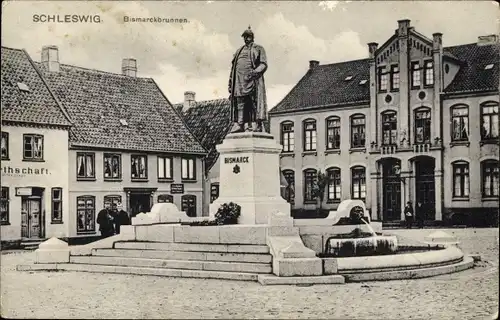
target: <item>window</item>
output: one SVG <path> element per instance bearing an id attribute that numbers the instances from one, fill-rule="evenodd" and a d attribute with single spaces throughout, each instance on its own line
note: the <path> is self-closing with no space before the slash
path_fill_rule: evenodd
<path id="1" fill-rule="evenodd" d="M 62 203 L 62 188 L 52 188 L 51 196 L 52 198 L 52 210 L 51 219 L 52 223 L 62 223 L 62 213 L 63 208 Z"/>
<path id="2" fill-rule="evenodd" d="M 356 167 L 351 168 L 352 179 L 352 193 L 351 198 L 354 199 L 359 199 L 364 201 L 366 197 L 366 183 L 365 168 L 360 166 Z"/>
<path id="3" fill-rule="evenodd" d="M 358 148 L 365 147 L 365 116 L 363 115 L 353 115 L 351 118 L 351 148 Z"/>
<path id="4" fill-rule="evenodd" d="M 121 179 L 121 155 L 119 154 L 106 154 L 105 152 L 104 157 L 104 179 L 107 180 L 117 179 Z"/>
<path id="5" fill-rule="evenodd" d="M 9 203 L 10 199 L 9 192 L 9 188 L 7 187 L 1 187 L 1 212 L 0 223 L 3 225 L 8 225 L 9 223 Z"/>
<path id="6" fill-rule="evenodd" d="M 379 91 L 387 91 L 388 81 L 388 74 L 387 70 L 385 66 L 378 68 L 379 86 Z"/>
<path id="7" fill-rule="evenodd" d="M 419 109 L 415 111 L 415 143 L 430 143 L 431 135 L 431 118 L 430 109 L 424 108 L 426 109 Z"/>
<path id="8" fill-rule="evenodd" d="M 283 147 L 283 152 L 293 152 L 294 150 L 294 124 L 291 122 L 285 122 L 281 124 L 281 143 Z"/>
<path id="9" fill-rule="evenodd" d="M 397 145 L 397 121 L 396 112 L 392 111 L 390 111 L 382 114 L 382 131 L 383 139 L 382 141 L 383 145 Z"/>
<path id="10" fill-rule="evenodd" d="M 285 188 L 285 198 L 289 203 L 294 204 L 295 194 L 295 175 L 293 170 L 283 170 L 283 175 L 286 181 L 287 185 Z"/>
<path id="11" fill-rule="evenodd" d="M 158 179 L 161 180 L 172 180 L 173 178 L 173 158 L 171 157 L 166 157 L 158 156 Z"/>
<path id="12" fill-rule="evenodd" d="M 109 196 L 104 196 L 104 208 L 113 208 L 118 206 L 121 205 L 122 201 L 122 197 L 119 195 L 107 195 Z"/>
<path id="13" fill-rule="evenodd" d="M 340 118 L 336 117 L 333 117 L 326 120 L 327 134 L 327 140 L 326 138 L 327 144 L 326 148 L 327 150 L 336 149 L 340 149 Z"/>
<path id="14" fill-rule="evenodd" d="M 304 130 L 304 151 L 315 151 L 316 149 L 316 121 L 314 120 L 305 120 L 303 124 Z"/>
<path id="15" fill-rule="evenodd" d="M 162 194 L 163 195 L 158 195 L 157 200 L 158 203 L 173 203 L 173 197 L 172 195 Z"/>
<path id="16" fill-rule="evenodd" d="M 427 86 L 432 86 L 434 83 L 434 77 L 433 62 L 431 61 L 426 61 L 424 64 L 424 85 Z"/>
<path id="17" fill-rule="evenodd" d="M 464 161 L 460 161 L 452 163 L 453 173 L 453 198 L 469 198 L 469 164 Z"/>
<path id="18" fill-rule="evenodd" d="M 328 196 L 327 201 L 330 202 L 340 202 L 341 198 L 341 172 L 339 168 L 330 168 L 326 170 L 326 171 L 328 179 L 328 192 L 327 190 Z"/>
<path id="19" fill-rule="evenodd" d="M 190 217 L 195 217 L 196 215 L 196 196 L 192 195 L 184 195 L 181 197 L 182 205 L 181 211 L 184 211 Z"/>
<path id="20" fill-rule="evenodd" d="M 195 160 L 193 159 L 183 158 L 182 161 L 181 169 L 182 173 L 181 178 L 184 180 L 196 180 L 196 173 Z"/>
<path id="21" fill-rule="evenodd" d="M 399 69 L 398 65 L 392 65 L 391 68 L 391 90 L 398 90 L 399 88 L 399 82 L 400 78 Z"/>
<path id="22" fill-rule="evenodd" d="M 43 136 L 34 134 L 24 134 L 23 137 L 24 142 L 23 157 L 24 160 L 35 161 L 43 161 Z"/>
<path id="23" fill-rule="evenodd" d="M 210 202 L 211 203 L 216 200 L 219 196 L 219 183 L 212 183 L 211 185 Z"/>
<path id="24" fill-rule="evenodd" d="M 421 72 L 419 63 L 418 61 L 416 62 L 412 62 L 411 65 L 411 86 L 414 88 L 419 88 L 421 85 Z"/>
<path id="25" fill-rule="evenodd" d="M 498 103 L 486 103 L 481 106 L 481 136 L 482 140 L 489 140 L 498 139 L 498 132 L 499 134 L 498 125 Z"/>
<path id="26" fill-rule="evenodd" d="M 1 131 L 1 159 L 4 160 L 8 160 L 9 158 L 9 133 Z"/>
<path id="27" fill-rule="evenodd" d="M 468 106 L 454 106 L 451 111 L 452 115 L 452 141 L 468 141 L 469 122 L 468 113 Z"/>
<path id="28" fill-rule="evenodd" d="M 77 199 L 77 233 L 95 232 L 95 196 L 78 196 Z"/>
<path id="29" fill-rule="evenodd" d="M 494 160 L 488 160 L 481 163 L 482 171 L 482 197 L 499 197 L 499 165 L 498 161 Z"/>
<path id="30" fill-rule="evenodd" d="M 77 153 L 77 180 L 94 179 L 95 179 L 95 154 L 93 153 Z"/>
<path id="31" fill-rule="evenodd" d="M 307 203 L 316 203 L 316 196 L 315 189 L 316 187 L 317 173 L 315 169 L 308 169 L 304 170 L 304 202 Z"/>
<path id="32" fill-rule="evenodd" d="M 143 155 L 132 155 L 131 158 L 131 178 L 134 179 L 147 179 L 148 175 L 147 174 L 147 156 Z"/>

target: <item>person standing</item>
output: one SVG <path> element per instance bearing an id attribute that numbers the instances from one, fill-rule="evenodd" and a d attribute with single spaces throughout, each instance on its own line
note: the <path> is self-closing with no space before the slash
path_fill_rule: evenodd
<path id="1" fill-rule="evenodd" d="M 114 219 L 115 226 L 115 230 L 116 234 L 120 234 L 120 226 L 123 225 L 130 225 L 131 221 L 129 216 L 127 212 L 123 210 L 123 208 L 121 204 L 117 204 L 114 208 L 115 214 L 115 221 Z"/>
<path id="2" fill-rule="evenodd" d="M 413 228 L 412 227 L 413 220 L 414 216 L 414 212 L 411 201 L 408 201 L 406 206 L 404 210 L 405 217 L 406 223 L 406 227 L 409 229 Z"/>
<path id="3" fill-rule="evenodd" d="M 417 203 L 416 212 L 416 218 L 418 223 L 418 227 L 421 229 L 423 229 L 424 225 L 425 215 L 424 208 L 421 202 L 419 202 Z"/>
<path id="4" fill-rule="evenodd" d="M 111 211 L 107 205 L 106 207 L 99 212 L 97 218 L 97 222 L 99 225 L 99 229 L 101 233 L 101 237 L 104 238 L 111 236 L 114 234 L 113 222 L 113 218 L 111 212 Z"/>
<path id="5" fill-rule="evenodd" d="M 263 47 L 254 43 L 254 34 L 250 27 L 241 34 L 245 44 L 237 50 L 233 57 L 231 71 L 229 79 L 228 90 L 230 95 L 231 107 L 231 121 L 234 123 L 230 133 L 248 131 L 252 131 L 263 132 L 263 123 L 267 118 L 267 103 L 265 85 L 263 76 L 268 67 L 266 53 Z M 254 131 L 252 123 L 256 122 L 257 126 Z M 245 128 L 245 124 L 248 124 L 248 128 Z"/>

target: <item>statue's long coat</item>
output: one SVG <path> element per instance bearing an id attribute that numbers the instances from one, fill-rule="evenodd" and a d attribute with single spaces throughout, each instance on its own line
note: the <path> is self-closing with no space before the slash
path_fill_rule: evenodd
<path id="1" fill-rule="evenodd" d="M 254 79 L 255 85 L 256 115 L 256 120 L 267 120 L 267 103 L 266 92 L 263 74 L 267 69 L 267 57 L 264 48 L 257 44 L 253 43 L 250 52 L 252 67 L 258 75 L 258 79 Z M 230 98 L 231 102 L 231 118 L 232 122 L 237 122 L 237 103 L 236 99 L 233 95 L 235 84 L 236 63 L 241 52 L 244 46 L 237 50 L 233 58 L 231 71 L 229 81 L 229 85 L 231 92 Z"/>

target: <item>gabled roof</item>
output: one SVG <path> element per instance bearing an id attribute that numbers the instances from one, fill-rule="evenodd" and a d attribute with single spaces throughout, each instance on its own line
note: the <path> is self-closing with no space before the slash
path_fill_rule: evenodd
<path id="1" fill-rule="evenodd" d="M 1 47 L 1 88 L 2 94 L 1 101 L 2 121 L 8 121 L 18 123 L 26 123 L 42 125 L 71 126 L 70 120 L 52 94 L 27 53 L 23 50 Z"/>
<path id="2" fill-rule="evenodd" d="M 331 108 L 354 104 L 365 104 L 370 100 L 369 81 L 363 85 L 360 85 L 360 80 L 369 79 L 369 59 L 351 61 L 317 66 L 309 70 L 291 91 L 268 113 L 273 114 L 323 108 Z M 445 88 L 444 93 L 456 93 L 498 90 L 499 80 L 499 45 L 478 45 L 474 43 L 443 48 L 444 56 L 460 62 L 460 70 L 451 83 Z M 484 67 L 489 64 L 494 64 L 493 68 L 485 71 Z M 353 76 L 352 80 L 346 81 L 346 76 Z"/>
<path id="3" fill-rule="evenodd" d="M 358 103 L 362 104 L 368 102 L 370 98 L 369 85 L 369 66 L 368 59 L 351 61 L 317 66 L 312 69 L 309 69 L 305 75 L 280 103 L 269 112 L 270 114 L 311 109 L 316 108 Z M 360 80 L 368 80 L 365 84 L 360 84 Z M 350 76 L 354 77 L 350 80 L 345 79 Z"/>
<path id="4" fill-rule="evenodd" d="M 449 52 L 456 58 L 463 62 L 458 73 L 450 84 L 445 88 L 444 92 L 449 93 L 459 93 L 483 91 L 498 90 L 499 80 L 500 44 L 488 45 L 482 45 L 478 46 L 475 42 L 471 44 L 462 45 L 445 48 Z M 484 67 L 489 64 L 494 64 L 493 68 L 486 71 Z"/>
<path id="5" fill-rule="evenodd" d="M 195 105 L 184 111 L 183 111 L 183 104 L 175 104 L 174 107 L 178 112 L 182 113 L 186 123 L 196 137 L 201 143 L 204 148 L 208 151 L 208 155 L 205 160 L 205 169 L 207 173 L 217 161 L 219 154 L 216 149 L 217 145 L 222 143 L 225 137 L 230 131 L 233 124 L 230 119 L 231 106 L 229 99 L 214 99 L 216 100 L 195 101 Z M 270 128 L 269 121 L 265 121 L 263 124 L 266 131 L 269 132 Z"/>
<path id="6" fill-rule="evenodd" d="M 187 127 L 180 116 L 174 109 L 157 85 L 153 79 L 133 77 L 61 64 L 59 72 L 49 72 L 39 63 L 39 67 L 43 72 L 45 78 L 52 89 L 72 118 L 74 125 L 70 132 L 70 141 L 72 146 L 77 147 L 102 148 L 153 152 L 190 153 L 188 154 L 207 153 Z"/>

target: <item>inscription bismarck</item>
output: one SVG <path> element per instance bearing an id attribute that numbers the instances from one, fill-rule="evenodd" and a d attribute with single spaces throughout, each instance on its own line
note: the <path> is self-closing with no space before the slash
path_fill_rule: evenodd
<path id="1" fill-rule="evenodd" d="M 224 159 L 224 163 L 226 164 L 241 163 L 249 163 L 249 158 L 248 156 L 244 156 L 242 157 L 227 157 Z"/>

